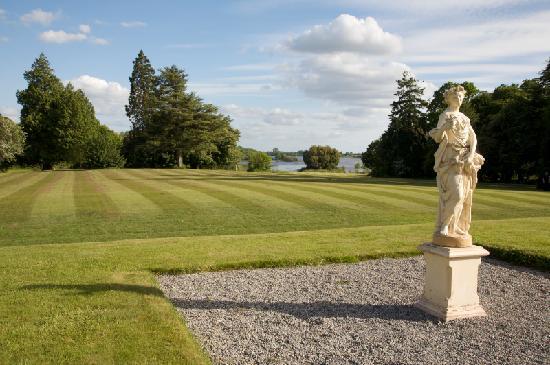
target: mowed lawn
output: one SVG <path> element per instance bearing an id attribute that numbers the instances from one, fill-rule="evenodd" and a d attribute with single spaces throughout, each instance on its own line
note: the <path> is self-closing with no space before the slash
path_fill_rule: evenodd
<path id="1" fill-rule="evenodd" d="M 374 179 L 352 174 L 261 174 L 200 170 L 125 170 L 110 170 L 37 172 L 24 169 L 0 175 L 0 363 L 180 363 L 199 364 L 210 362 L 172 306 L 161 293 L 155 279 L 157 272 L 190 272 L 248 267 L 259 267 L 348 262 L 385 256 L 397 257 L 418 254 L 417 245 L 430 239 L 438 200 L 435 182 L 394 179 Z M 548 270 L 550 254 L 550 194 L 528 188 L 518 189 L 483 185 L 475 192 L 472 231 L 475 242 L 489 248 L 494 256 Z"/>

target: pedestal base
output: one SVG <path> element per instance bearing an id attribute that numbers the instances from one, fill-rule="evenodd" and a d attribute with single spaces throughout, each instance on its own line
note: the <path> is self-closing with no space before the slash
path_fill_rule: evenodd
<path id="1" fill-rule="evenodd" d="M 473 246 L 462 248 L 454 248 L 442 247 L 428 242 L 418 247 L 423 252 L 426 263 L 426 272 L 424 290 L 422 297 L 416 306 L 422 310 L 445 321 L 486 315 L 484 309 L 480 306 L 477 292 L 478 270 L 482 257 L 490 254 L 482 246 Z"/>

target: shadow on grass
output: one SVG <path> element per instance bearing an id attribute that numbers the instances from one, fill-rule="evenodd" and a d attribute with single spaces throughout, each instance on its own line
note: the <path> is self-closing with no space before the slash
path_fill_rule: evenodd
<path id="1" fill-rule="evenodd" d="M 180 309 L 189 309 L 212 310 L 216 309 L 229 310 L 251 310 L 271 312 L 277 312 L 290 315 L 303 320 L 321 320 L 321 318 L 351 318 L 364 319 L 375 318 L 387 320 L 401 320 L 417 322 L 424 321 L 431 321 L 435 319 L 411 305 L 391 304 L 361 304 L 339 303 L 323 301 L 309 303 L 265 302 L 246 302 L 226 301 L 204 300 L 187 300 L 171 298 L 175 306 Z"/>
<path id="2" fill-rule="evenodd" d="M 22 286 L 20 289 L 25 290 L 33 290 L 48 289 L 55 290 L 76 291 L 75 294 L 86 295 L 91 295 L 97 293 L 112 291 L 117 291 L 135 293 L 145 295 L 164 296 L 163 292 L 159 289 L 154 287 L 138 285 L 102 283 L 103 284 L 35 284 Z M 67 293 L 68 296 L 71 293 Z"/>

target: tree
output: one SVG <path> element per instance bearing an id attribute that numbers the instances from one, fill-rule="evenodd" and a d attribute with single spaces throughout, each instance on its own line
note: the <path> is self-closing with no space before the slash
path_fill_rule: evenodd
<path id="1" fill-rule="evenodd" d="M 55 75 L 45 55 L 42 52 L 32 65 L 30 70 L 24 72 L 24 78 L 29 83 L 25 90 L 17 91 L 18 102 L 22 105 L 21 116 L 21 126 L 27 137 L 27 142 L 25 150 L 25 156 L 28 163 L 41 165 L 46 169 L 50 169 L 59 159 L 59 145 L 60 139 L 57 135 L 58 131 L 55 110 L 60 101 L 64 88 L 61 82 Z"/>
<path id="2" fill-rule="evenodd" d="M 203 102 L 196 94 L 187 92 L 187 75 L 184 70 L 174 65 L 160 69 L 157 77 L 146 56 L 141 50 L 134 62 L 133 72 L 130 78 L 131 90 L 126 111 L 132 122 L 132 130 L 124 136 L 124 152 L 129 166 L 168 167 L 186 165 L 193 168 L 234 167 L 239 161 L 241 155 L 237 148 L 239 132 L 231 127 L 231 118 L 221 114 L 215 106 Z"/>
<path id="3" fill-rule="evenodd" d="M 146 147 L 147 135 L 147 128 L 150 123 L 156 107 L 156 93 L 158 81 L 155 71 L 150 62 L 141 49 L 133 63 L 133 68 L 132 73 L 129 79 L 130 83 L 130 91 L 128 105 L 125 106 L 126 113 L 132 124 L 132 128 L 125 137 L 123 145 L 123 151 L 130 166 L 139 167 L 148 165 L 147 161 L 150 154 Z"/>
<path id="4" fill-rule="evenodd" d="M 192 94 L 193 102 L 192 104 L 193 116 L 191 123 L 187 126 L 187 131 L 184 137 L 183 149 L 189 166 L 193 168 L 213 168 L 217 167 L 232 168 L 238 164 L 240 160 L 240 154 L 237 149 L 237 142 L 239 138 L 239 131 L 231 127 L 231 119 L 227 116 L 220 114 L 217 107 L 211 104 L 205 104 L 196 95 Z"/>
<path id="5" fill-rule="evenodd" d="M 538 117 L 538 122 L 542 127 L 539 129 L 540 135 L 538 139 L 540 143 L 536 167 L 539 178 L 540 181 L 544 175 L 547 177 L 550 173 L 550 59 L 549 57 L 545 69 L 540 72 L 540 76 L 537 80 L 539 87 L 538 91 L 536 94 L 536 102 L 538 102 L 540 111 Z"/>
<path id="6" fill-rule="evenodd" d="M 148 143 L 153 144 L 154 148 L 161 153 L 165 152 L 171 161 L 177 161 L 178 166 L 182 167 L 184 163 L 184 150 L 186 143 L 186 138 L 187 130 L 193 119 L 193 104 L 198 102 L 191 96 L 186 93 L 187 76 L 183 69 L 179 69 L 176 65 L 161 69 L 158 79 L 158 87 L 156 95 L 157 103 L 157 108 L 152 118 L 151 126 L 148 130 Z"/>
<path id="7" fill-rule="evenodd" d="M 338 150 L 329 146 L 325 146 L 313 145 L 308 150 L 304 152 L 303 159 L 307 169 L 321 169 L 332 170 L 336 168 L 339 162 L 341 154 Z"/>
<path id="8" fill-rule="evenodd" d="M 192 168 L 234 167 L 239 162 L 240 154 L 236 146 L 239 136 L 239 132 L 231 127 L 231 119 L 219 113 L 218 108 L 211 104 L 204 103 L 196 94 L 187 92 L 187 74 L 181 69 L 174 65 L 160 70 L 156 95 L 156 107 L 145 130 L 147 149 L 156 156 L 152 159 L 154 165 L 167 166 L 186 165 Z"/>
<path id="9" fill-rule="evenodd" d="M 385 164 L 383 160 L 383 156 L 380 146 L 382 142 L 381 137 L 371 142 L 368 147 L 366 151 L 362 153 L 361 158 L 363 165 L 371 170 L 371 174 L 374 175 L 373 168 L 376 169 L 377 176 L 383 176 L 387 174 L 387 171 L 383 171 Z"/>
<path id="10" fill-rule="evenodd" d="M 0 114 L 0 169 L 6 168 L 9 164 L 13 162 L 17 156 L 23 153 L 25 138 L 24 134 L 20 126 L 7 117 L 5 117 Z"/>
<path id="11" fill-rule="evenodd" d="M 28 83 L 27 89 L 17 92 L 18 102 L 22 105 L 21 118 L 21 126 L 27 137 L 27 143 L 25 152 L 27 163 L 42 165 L 42 169 L 51 169 L 55 163 L 64 161 L 77 165 L 83 165 L 85 158 L 85 144 L 93 130 L 99 126 L 93 107 L 85 95 L 81 90 L 76 90 L 69 82 L 65 87 L 55 75 L 45 55 L 41 54 L 35 61 L 30 70 L 23 74 Z"/>
<path id="12" fill-rule="evenodd" d="M 252 150 L 248 152 L 248 167 L 247 171 L 251 172 L 258 171 L 269 171 L 271 168 L 272 160 L 270 156 L 263 152 Z"/>
<path id="13" fill-rule="evenodd" d="M 423 88 L 419 86 L 417 80 L 405 70 L 401 79 L 397 81 L 397 90 L 395 95 L 398 99 L 391 104 L 390 124 L 377 143 L 371 143 L 364 156 L 365 165 L 372 170 L 374 176 L 420 177 L 425 175 L 424 161 L 426 153 L 428 140 L 427 136 L 428 128 L 428 122 L 425 111 L 428 104 L 423 98 Z"/>

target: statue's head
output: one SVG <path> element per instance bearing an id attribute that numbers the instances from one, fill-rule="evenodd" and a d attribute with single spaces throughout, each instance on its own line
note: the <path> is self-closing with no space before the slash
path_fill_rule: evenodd
<path id="1" fill-rule="evenodd" d="M 443 95 L 444 99 L 448 105 L 453 106 L 451 105 L 455 105 L 459 107 L 462 103 L 466 94 L 466 92 L 463 86 L 459 85 L 448 88 Z"/>

